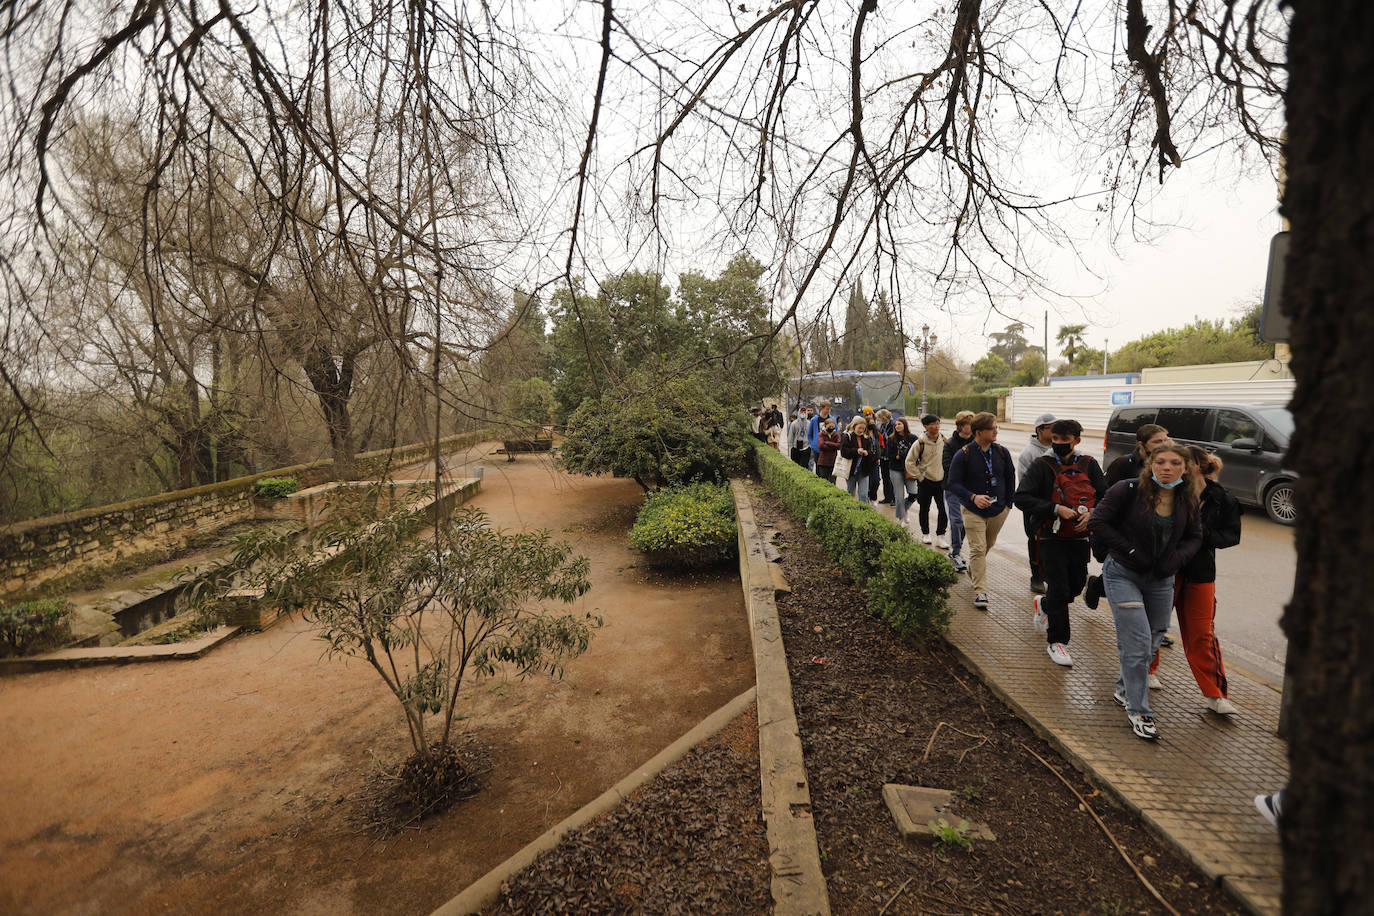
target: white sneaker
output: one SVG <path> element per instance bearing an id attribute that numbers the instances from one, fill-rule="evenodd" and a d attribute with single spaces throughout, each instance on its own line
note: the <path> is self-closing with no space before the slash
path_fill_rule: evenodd
<path id="1" fill-rule="evenodd" d="M 986 611 L 990 603 L 988 595 L 985 593 L 978 593 L 973 600 L 973 605 L 978 608 Z"/>
<path id="2" fill-rule="evenodd" d="M 1219 715 L 1226 716 L 1233 716 L 1238 713 L 1238 709 L 1226 698 L 1205 698 L 1205 705 L 1211 711 Z"/>
<path id="3" fill-rule="evenodd" d="M 936 547 L 941 550 L 948 550 L 949 546 L 948 540 L 942 536 L 937 536 L 935 542 Z"/>
<path id="4" fill-rule="evenodd" d="M 1034 609 L 1033 624 L 1036 629 L 1041 632 L 1047 632 L 1048 624 L 1048 619 L 1047 615 L 1042 608 L 1042 596 L 1035 596 L 1033 599 L 1033 605 Z M 1052 658 L 1054 653 L 1051 653 Z"/>
<path id="5" fill-rule="evenodd" d="M 929 545 L 933 543 L 932 538 L 930 534 L 927 533 L 922 535 L 921 540 L 923 544 Z"/>
<path id="6" fill-rule="evenodd" d="M 1158 676 L 1154 674 L 1148 674 L 1148 688 L 1154 690 L 1162 690 L 1164 686 L 1162 682 Z"/>
<path id="7" fill-rule="evenodd" d="M 1047 653 L 1053 662 L 1059 665 L 1067 667 L 1071 667 L 1073 663 L 1072 659 L 1065 645 L 1061 643 L 1055 643 L 1047 645 Z"/>

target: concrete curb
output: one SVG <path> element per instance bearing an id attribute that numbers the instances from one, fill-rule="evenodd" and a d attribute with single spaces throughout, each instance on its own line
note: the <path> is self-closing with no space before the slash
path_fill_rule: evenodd
<path id="1" fill-rule="evenodd" d="M 691 749 L 716 734 L 746 710 L 755 699 L 756 689 L 751 688 L 709 716 L 650 760 L 622 779 L 604 793 L 563 820 L 494 868 L 433 912 L 433 916 L 468 916 L 498 900 L 502 884 L 511 876 L 532 864 L 539 855 L 557 845 L 564 836 L 616 807 L 635 791 L 682 757 Z"/>
<path id="2" fill-rule="evenodd" d="M 165 645 L 147 646 L 63 649 L 41 655 L 0 660 L 0 675 L 7 675 L 43 671 L 90 667 L 98 665 L 187 660 L 200 658 L 243 629 L 238 626 L 221 626 L 199 639 Z"/>
<path id="3" fill-rule="evenodd" d="M 774 912 L 780 916 L 829 916 L 828 888 L 821 868 L 804 760 L 790 682 L 790 677 L 775 601 L 776 584 L 745 483 L 737 479 L 732 481 L 738 530 L 740 575 L 748 609 L 757 680 L 762 812 L 768 831 Z"/>

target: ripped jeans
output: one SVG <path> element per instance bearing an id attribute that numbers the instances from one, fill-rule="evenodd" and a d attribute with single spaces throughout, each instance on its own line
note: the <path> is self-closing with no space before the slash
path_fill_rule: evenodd
<path id="1" fill-rule="evenodd" d="M 1168 627 L 1171 615 L 1174 586 L 1173 577 L 1157 578 L 1128 569 L 1109 557 L 1104 564 L 1102 575 L 1105 593 L 1111 607 L 1115 625 L 1120 672 L 1114 688 L 1126 698 L 1128 712 L 1134 715 L 1153 716 L 1148 697 L 1148 676 L 1150 663 Z"/>

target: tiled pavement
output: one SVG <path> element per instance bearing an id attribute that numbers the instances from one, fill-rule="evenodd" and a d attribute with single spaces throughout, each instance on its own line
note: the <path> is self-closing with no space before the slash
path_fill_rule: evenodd
<path id="1" fill-rule="evenodd" d="M 1207 712 L 1180 645 L 1163 651 L 1159 672 L 1165 689 L 1150 692 L 1161 739 L 1154 744 L 1135 737 L 1111 695 L 1118 670 L 1113 622 L 1105 598 L 1096 612 L 1085 607 L 1080 599 L 1071 606 L 1073 668 L 1060 668 L 1046 656 L 1044 635 L 1034 629 L 1023 535 L 1016 517 L 1003 528 L 1002 540 L 989 558 L 988 581 L 992 602 L 987 613 L 971 607 L 972 591 L 966 577 L 950 591 L 955 612 L 950 640 L 991 687 L 1082 769 L 1110 788 L 1257 914 L 1280 914 L 1280 850 L 1276 830 L 1254 810 L 1253 796 L 1285 786 L 1288 774 L 1286 744 L 1276 736 L 1280 693 L 1235 665 L 1227 665 L 1230 697 L 1241 712 L 1230 720 Z M 1219 598 L 1224 608 L 1224 583 L 1219 584 Z"/>

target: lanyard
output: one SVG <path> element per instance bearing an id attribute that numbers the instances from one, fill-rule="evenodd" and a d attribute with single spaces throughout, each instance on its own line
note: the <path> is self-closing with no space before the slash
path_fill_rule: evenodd
<path id="1" fill-rule="evenodd" d="M 990 449 L 981 453 L 986 465 L 989 482 L 991 484 L 995 477 L 992 456 L 992 450 Z"/>

